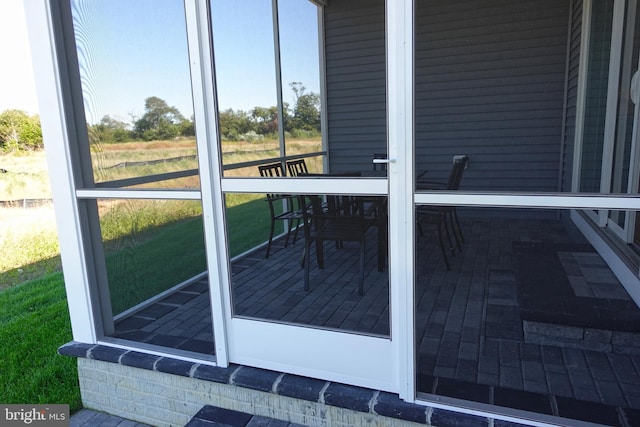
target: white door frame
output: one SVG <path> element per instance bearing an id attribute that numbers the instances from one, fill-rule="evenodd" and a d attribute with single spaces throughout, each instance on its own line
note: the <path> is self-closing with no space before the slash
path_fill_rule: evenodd
<path id="1" fill-rule="evenodd" d="M 215 100 L 214 71 L 210 54 L 212 49 L 207 0 L 185 1 L 195 103 L 206 107 L 197 110 L 196 126 L 203 189 L 210 188 L 202 194 L 209 269 L 217 353 L 228 358 L 219 358 L 218 364 L 237 363 L 396 392 L 411 399 L 413 395 L 413 384 L 399 388 L 400 382 L 413 381 L 413 365 L 407 366 L 399 379 L 400 354 L 412 362 L 413 350 L 406 348 L 411 340 L 412 315 L 411 304 L 412 262 L 411 249 L 404 243 L 412 232 L 406 225 L 412 223 L 412 199 L 405 196 L 411 194 L 412 158 L 413 123 L 413 107 L 406 93 L 412 93 L 413 51 L 411 40 L 413 36 L 413 26 L 405 27 L 405 21 L 412 18 L 412 1 L 387 2 L 387 60 L 388 152 L 390 159 L 387 179 L 303 179 L 225 178 L 222 174 L 218 152 L 217 119 Z M 233 317 L 226 231 L 224 224 L 224 193 L 338 194 L 389 195 L 389 255 L 391 336 L 386 338 Z"/>

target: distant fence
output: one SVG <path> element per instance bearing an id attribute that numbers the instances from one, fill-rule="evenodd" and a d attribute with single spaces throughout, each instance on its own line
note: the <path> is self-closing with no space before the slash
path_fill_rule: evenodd
<path id="1" fill-rule="evenodd" d="M 187 156 L 182 156 L 164 159 L 130 162 L 123 162 L 104 168 L 105 169 L 120 168 L 124 167 L 139 166 L 150 165 L 171 162 L 183 161 L 188 160 L 192 160 L 196 159 L 196 155 L 189 155 Z"/>
<path id="2" fill-rule="evenodd" d="M 131 161 L 121 162 L 104 168 L 102 169 L 122 168 L 124 167 L 141 166 L 165 163 L 183 161 L 190 160 L 194 160 L 198 157 L 195 155 L 189 155 L 187 156 L 182 156 L 163 159 L 152 160 L 142 161 Z M 261 154 L 271 152 L 278 149 L 276 147 L 275 149 L 253 150 L 240 150 L 228 151 L 221 153 L 224 155 L 230 155 L 257 154 Z"/>
<path id="3" fill-rule="evenodd" d="M 4 201 L 0 201 L 0 208 L 21 208 L 26 209 L 33 208 L 48 207 L 52 205 L 52 199 L 24 199 Z"/>

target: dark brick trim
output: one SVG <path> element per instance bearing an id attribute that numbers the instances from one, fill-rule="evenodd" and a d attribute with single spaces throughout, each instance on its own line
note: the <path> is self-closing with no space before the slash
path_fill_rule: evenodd
<path id="1" fill-rule="evenodd" d="M 395 394 L 384 392 L 379 393 L 374 409 L 376 414 L 393 418 L 398 418 L 423 424 L 427 424 L 427 408 L 409 403 L 402 400 Z"/>
<path id="2" fill-rule="evenodd" d="M 343 384 L 335 383 L 267 370 L 233 364 L 226 368 L 222 368 L 163 357 L 101 345 L 95 345 L 76 342 L 70 342 L 57 349 L 60 355 L 91 359 L 160 372 L 262 391 L 313 402 L 323 402 L 328 405 L 351 409 L 356 411 L 426 424 L 428 407 L 404 402 L 396 395 Z M 456 417 L 457 412 L 451 412 L 450 417 Z"/>
<path id="3" fill-rule="evenodd" d="M 265 392 L 272 392 L 275 383 L 282 373 L 257 368 L 242 366 L 240 369 L 236 370 L 231 380 L 231 384 L 246 388 L 252 389 Z"/>
<path id="4" fill-rule="evenodd" d="M 289 374 L 285 374 L 278 383 L 276 391 L 279 395 L 301 399 L 313 402 L 320 402 L 321 394 L 327 383 L 325 381 L 309 378 L 296 376 Z"/>
<path id="5" fill-rule="evenodd" d="M 96 360 L 223 384 L 232 385 L 352 410 L 382 416 L 433 426 L 454 426 L 486 427 L 492 423 L 489 418 L 415 404 L 405 402 L 396 394 L 267 370 L 231 364 L 227 369 L 167 357 L 163 357 L 101 345 L 86 344 L 72 341 L 60 347 L 57 353 L 66 356 Z M 545 405 L 545 395 L 539 395 L 540 401 L 532 401 L 532 393 L 511 394 L 502 398 L 501 389 L 496 394 L 503 403 L 515 408 L 541 411 L 535 404 Z M 597 408 L 601 416 L 597 417 L 599 421 L 605 420 L 612 425 L 624 425 L 614 422 L 617 414 L 624 418 L 640 419 L 640 411 L 635 411 L 624 408 L 617 408 L 600 404 Z M 586 418 L 579 415 L 583 402 L 572 399 L 561 399 L 557 416 L 580 419 Z M 438 386 L 434 393 L 447 396 L 475 400 L 472 395 L 458 396 L 453 390 L 461 390 L 462 384 L 455 383 L 461 387 L 443 387 L 442 393 L 438 393 Z M 518 424 L 495 420 L 494 425 L 509 426 Z M 485 391 L 473 389 L 483 398 L 475 401 L 485 401 Z M 528 403 L 524 406 L 519 406 L 518 397 L 523 397 Z M 424 377 L 421 381 L 429 381 L 434 384 L 438 384 L 437 379 Z M 497 387 L 486 386 L 492 397 Z M 508 404 L 507 400 L 518 400 L 515 404 Z M 469 387 L 477 384 L 464 383 Z M 549 412 L 544 405 L 543 413 Z"/>
<path id="6" fill-rule="evenodd" d="M 369 412 L 370 408 L 373 407 L 372 402 L 376 396 L 376 391 L 354 386 L 336 383 L 331 383 L 324 392 L 324 403 L 329 405 L 361 412 Z"/>

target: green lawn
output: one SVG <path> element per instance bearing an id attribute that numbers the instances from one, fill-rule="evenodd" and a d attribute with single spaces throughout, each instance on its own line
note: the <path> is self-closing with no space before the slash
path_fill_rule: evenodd
<path id="1" fill-rule="evenodd" d="M 67 403 L 73 411 L 81 408 L 81 403 L 75 358 L 57 355 L 57 348 L 72 339 L 63 275 L 59 272 L 60 262 L 52 212 L 5 210 L 0 220 L 4 227 L 0 229 L 0 250 L 4 255 L 0 263 L 0 343 L 4 344 L 0 362 L 0 403 L 45 404 Z M 206 270 L 201 211 L 189 206 L 178 206 L 175 202 L 165 210 L 143 210 L 132 204 L 121 216 L 114 211 L 101 218 L 102 236 L 105 242 L 106 262 L 115 312 L 138 303 L 187 278 Z M 230 194 L 226 196 L 227 208 L 226 216 L 231 256 L 242 253 L 268 239 L 269 225 L 268 205 L 263 194 Z M 18 182 L 17 178 L 43 181 L 48 192 L 45 167 L 43 155 L 3 158 L 14 174 L 5 173 L 0 181 L 0 193 L 7 199 L 26 197 L 43 197 L 44 189 L 33 194 L 23 193 L 25 188 L 36 188 L 40 182 Z M 36 227 L 32 224 L 43 224 L 45 216 L 52 221 L 49 227 Z M 32 215 L 38 216 L 38 221 L 22 222 Z M 278 224 L 278 232 L 282 232 L 282 224 Z"/>
<path id="2" fill-rule="evenodd" d="M 56 348 L 72 340 L 69 315 L 62 274 L 53 273 L 36 280 L 29 281 L 0 292 L 0 341 L 3 345 L 0 360 L 0 402 L 7 404 L 69 404 L 72 411 L 81 407 L 76 364 L 75 358 L 58 356 Z"/>
<path id="3" fill-rule="evenodd" d="M 165 224 L 146 231 L 151 237 L 136 239 L 142 241 L 122 245 L 118 250 L 107 255 L 106 263 L 110 286 L 111 301 L 114 315 L 119 313 L 205 271 L 206 265 L 202 217 L 196 217 Z"/>
<path id="4" fill-rule="evenodd" d="M 58 347 L 72 340 L 68 309 L 62 273 L 56 272 L 0 291 L 0 341 L 4 346 L 0 362 L 0 403 L 68 403 L 72 411 L 81 407 L 75 358 L 59 356 L 56 351 Z M 111 289 L 115 312 L 135 304 L 205 269 L 202 223 L 201 216 L 167 222 L 148 229 L 136 238 L 140 243 L 134 247 L 126 245 L 113 247 L 108 243 L 107 265 L 118 274 L 112 277 Z M 268 237 L 269 221 L 268 206 L 263 195 L 248 195 L 234 194 L 227 196 L 227 216 L 230 252 L 235 256 L 265 241 Z M 132 278 L 140 280 L 141 273 L 146 279 L 136 283 L 137 292 L 131 292 Z M 40 269 L 38 261 L 27 268 Z"/>
<path id="5" fill-rule="evenodd" d="M 106 254 L 106 263 L 113 313 L 117 314 L 207 270 L 205 256 L 203 223 L 201 213 L 182 205 L 172 205 L 170 211 L 174 213 L 184 208 L 183 216 L 157 225 L 140 226 L 143 224 L 151 224 L 150 218 L 169 218 L 168 213 L 158 207 L 148 204 L 134 206 L 135 218 L 129 213 L 122 214 L 123 209 L 113 208 L 101 223 L 104 237 L 106 228 L 120 227 L 108 234 L 114 237 L 105 244 Z M 229 241 L 229 249 L 232 257 L 248 250 L 267 240 L 270 225 L 268 205 L 263 195 L 249 194 L 231 194 L 226 197 L 227 209 L 226 213 Z M 279 230 L 283 230 L 280 223 Z"/>
<path id="6" fill-rule="evenodd" d="M 270 217 L 268 204 L 264 195 L 250 194 L 226 194 L 226 200 L 227 208 L 226 215 L 229 244 L 229 249 L 231 257 L 238 255 L 268 240 L 270 221 Z M 276 235 L 283 231 L 282 220 L 276 223 Z M 281 213 L 278 210 L 276 214 Z"/>

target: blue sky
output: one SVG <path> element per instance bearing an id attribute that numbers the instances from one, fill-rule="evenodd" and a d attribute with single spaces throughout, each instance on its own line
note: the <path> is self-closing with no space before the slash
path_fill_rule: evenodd
<path id="1" fill-rule="evenodd" d="M 212 5 L 214 44 L 219 88 L 218 92 L 221 109 L 231 108 L 247 110 L 255 106 L 271 106 L 276 104 L 275 66 L 273 40 L 273 24 L 270 0 L 247 0 L 240 2 L 233 2 L 233 7 L 229 7 L 230 2 L 226 0 L 213 0 Z M 308 91 L 319 92 L 319 86 L 317 42 L 317 23 L 316 6 L 305 0 L 279 0 L 280 36 L 283 90 L 283 95 L 285 102 L 293 103 L 293 93 L 288 84 L 295 81 L 303 82 Z"/>
<path id="2" fill-rule="evenodd" d="M 83 85 L 88 122 L 96 123 L 105 115 L 128 122 L 132 115 L 140 117 L 144 112 L 144 100 L 150 96 L 160 97 L 190 118 L 193 111 L 189 75 L 189 67 L 184 12 L 181 0 L 74 0 L 74 21 L 83 77 Z M 256 106 L 275 106 L 275 69 L 270 0 L 212 0 L 213 25 L 220 109 L 230 108 L 248 110 Z M 305 0 L 280 0 L 281 51 L 285 101 L 292 102 L 294 96 L 287 83 L 301 80 L 308 91 L 319 92 L 317 48 L 317 20 L 314 6 Z"/>

